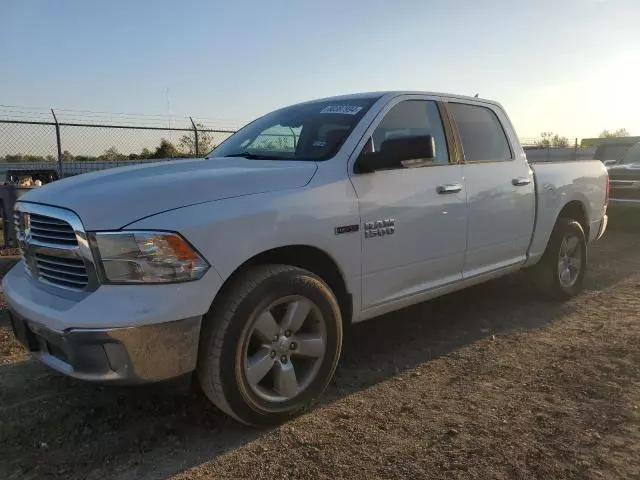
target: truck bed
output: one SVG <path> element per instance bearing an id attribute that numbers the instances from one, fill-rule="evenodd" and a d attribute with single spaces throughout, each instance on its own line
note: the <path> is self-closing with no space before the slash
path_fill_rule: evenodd
<path id="1" fill-rule="evenodd" d="M 547 162 L 531 164 L 535 179 L 537 204 L 536 223 L 529 251 L 527 264 L 533 264 L 543 254 L 557 218 L 561 210 L 570 202 L 576 202 L 577 207 L 583 204 L 588 206 L 587 212 L 581 207 L 583 211 L 588 241 L 595 240 L 599 232 L 602 219 L 606 209 L 605 202 L 608 179 L 607 171 L 602 162 L 598 160 L 576 161 Z M 591 211 L 590 217 L 586 214 Z"/>

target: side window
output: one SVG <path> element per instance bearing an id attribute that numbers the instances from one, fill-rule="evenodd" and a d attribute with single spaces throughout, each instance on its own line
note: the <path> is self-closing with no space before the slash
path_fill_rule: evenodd
<path id="1" fill-rule="evenodd" d="M 456 103 L 450 103 L 449 107 L 458 129 L 466 161 L 472 162 L 477 161 L 507 161 L 513 158 L 509 144 L 503 128 L 495 113 L 489 108 L 475 105 Z"/>
<path id="2" fill-rule="evenodd" d="M 407 100 L 397 104 L 387 113 L 372 135 L 372 145 L 373 151 L 379 151 L 383 141 L 393 138 L 430 135 L 434 138 L 436 149 L 436 156 L 433 163 L 445 164 L 449 161 L 447 145 L 441 119 L 436 102 L 423 100 Z"/>

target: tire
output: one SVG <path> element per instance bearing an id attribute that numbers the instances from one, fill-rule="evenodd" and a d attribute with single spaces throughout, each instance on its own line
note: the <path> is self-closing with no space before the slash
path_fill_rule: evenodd
<path id="1" fill-rule="evenodd" d="M 587 245 L 584 231 L 580 223 L 574 220 L 566 218 L 559 218 L 550 237 L 546 250 L 539 262 L 532 268 L 533 278 L 538 290 L 544 296 L 553 300 L 566 300 L 576 295 L 582 291 L 587 267 Z M 570 277 L 565 276 L 567 269 L 561 269 L 561 261 L 566 267 L 565 254 L 565 241 L 569 242 L 568 252 L 574 244 L 577 250 L 569 265 Z"/>
<path id="2" fill-rule="evenodd" d="M 238 278 L 214 305 L 204 319 L 201 335 L 197 371 L 198 380 L 207 398 L 223 411 L 237 420 L 248 425 L 259 426 L 278 424 L 297 415 L 317 398 L 326 388 L 334 374 L 341 353 L 343 334 L 341 313 L 335 295 L 323 280 L 309 271 L 285 265 L 268 265 L 252 268 Z"/>

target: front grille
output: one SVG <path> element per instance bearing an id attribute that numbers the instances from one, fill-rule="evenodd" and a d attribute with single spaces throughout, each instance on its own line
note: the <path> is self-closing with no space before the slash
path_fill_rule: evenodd
<path id="1" fill-rule="evenodd" d="M 82 289 L 86 288 L 88 281 L 88 275 L 83 260 L 60 257 L 51 256 L 38 253 L 35 256 L 37 268 L 39 276 L 48 282 L 65 286 L 71 288 Z"/>
<path id="2" fill-rule="evenodd" d="M 64 219 L 31 211 L 23 212 L 17 209 L 14 215 L 15 226 L 18 235 L 20 252 L 26 272 L 34 278 L 49 284 L 74 290 L 86 290 L 90 282 L 89 274 L 85 262 L 79 252 L 79 247 L 75 231 L 71 224 Z"/>
<path id="3" fill-rule="evenodd" d="M 640 200 L 640 180 L 622 180 L 617 179 L 613 180 L 610 180 L 610 198 L 615 199 L 627 199 Z"/>

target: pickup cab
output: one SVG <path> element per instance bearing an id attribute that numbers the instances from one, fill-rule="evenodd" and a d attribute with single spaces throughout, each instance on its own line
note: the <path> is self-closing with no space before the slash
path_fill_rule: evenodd
<path id="1" fill-rule="evenodd" d="M 206 396 L 222 410 L 243 423 L 258 425 L 280 422 L 296 414 L 323 392 L 333 375 L 341 353 L 343 332 L 349 325 L 525 268 L 540 292 L 560 300 L 580 292 L 587 267 L 587 247 L 605 232 L 608 174 L 600 160 L 530 165 L 504 110 L 497 102 L 437 93 L 387 92 L 357 94 L 306 102 L 274 111 L 245 126 L 202 159 L 182 160 L 106 170 L 57 181 L 22 196 L 14 211 L 22 259 L 2 280 L 15 334 L 40 361 L 61 373 L 83 380 L 112 383 L 155 382 L 193 372 Z"/>

